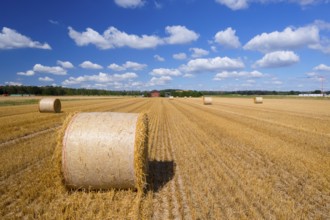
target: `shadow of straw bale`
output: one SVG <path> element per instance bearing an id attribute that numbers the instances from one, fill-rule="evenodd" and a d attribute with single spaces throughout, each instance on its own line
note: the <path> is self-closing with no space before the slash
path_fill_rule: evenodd
<path id="1" fill-rule="evenodd" d="M 149 161 L 149 172 L 147 177 L 148 189 L 148 190 L 152 190 L 154 192 L 158 192 L 163 187 L 171 180 L 173 179 L 175 172 L 175 165 L 174 161 L 163 161 L 151 160 L 153 161 Z"/>

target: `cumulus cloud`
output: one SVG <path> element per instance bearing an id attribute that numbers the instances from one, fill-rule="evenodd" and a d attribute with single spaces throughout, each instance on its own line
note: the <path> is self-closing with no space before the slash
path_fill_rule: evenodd
<path id="1" fill-rule="evenodd" d="M 4 26 L 2 30 L 0 33 L 0 50 L 3 49 L 7 49 L 26 48 L 31 48 L 46 49 L 51 50 L 51 48 L 49 44 L 45 43 L 41 43 L 37 41 L 34 41 L 30 38 L 19 33 L 15 30 L 5 27 Z"/>
<path id="2" fill-rule="evenodd" d="M 233 10 L 237 10 L 244 9 L 248 7 L 248 3 L 247 0 L 216 0 L 217 3 L 224 5 Z"/>
<path id="3" fill-rule="evenodd" d="M 167 38 L 165 38 L 165 42 L 166 42 L 169 44 L 183 44 L 195 41 L 199 38 L 199 34 L 198 34 L 193 31 L 188 29 L 184 26 L 183 26 L 177 25 L 179 26 L 168 26 L 165 28 L 166 32 L 171 36 Z"/>
<path id="4" fill-rule="evenodd" d="M 178 69 L 174 69 L 160 68 L 156 68 L 158 69 L 153 69 L 150 73 L 150 75 L 157 76 L 166 76 L 164 75 L 171 76 L 180 76 L 181 74 L 181 73 Z"/>
<path id="5" fill-rule="evenodd" d="M 71 62 L 67 61 L 65 61 L 57 60 L 57 64 L 62 67 L 66 69 L 74 68 L 74 66 Z"/>
<path id="6" fill-rule="evenodd" d="M 265 75 L 258 71 L 253 71 L 249 72 L 245 71 L 225 71 L 218 73 L 214 76 L 213 80 L 222 80 L 228 78 L 237 78 L 241 77 L 252 78 L 259 78 L 264 76 Z"/>
<path id="7" fill-rule="evenodd" d="M 85 61 L 79 65 L 81 67 L 87 69 L 101 69 L 104 68 L 100 65 L 95 63 L 93 63 L 90 61 Z"/>
<path id="8" fill-rule="evenodd" d="M 120 7 L 127 8 L 133 8 L 142 7 L 145 3 L 145 1 L 141 0 L 114 0 L 115 4 L 116 4 Z"/>
<path id="9" fill-rule="evenodd" d="M 241 69 L 245 67 L 244 63 L 241 60 L 237 59 L 232 59 L 228 57 L 217 57 L 213 58 L 207 58 L 209 59 L 201 58 L 191 60 L 186 64 L 181 66 L 180 68 L 181 72 L 190 73 L 213 72 L 227 70 L 234 70 Z"/>
<path id="10" fill-rule="evenodd" d="M 155 60 L 160 61 L 158 62 L 163 62 L 166 60 L 164 58 L 159 55 L 154 55 Z"/>
<path id="11" fill-rule="evenodd" d="M 130 70 L 138 71 L 143 69 L 147 67 L 147 65 L 145 64 L 143 64 L 135 62 L 130 61 L 126 61 L 123 65 L 120 65 L 113 63 L 108 66 L 108 68 L 113 70 L 116 71 L 122 71 L 132 69 Z"/>
<path id="12" fill-rule="evenodd" d="M 105 73 L 100 72 L 98 75 L 87 75 L 76 77 L 71 77 L 68 79 L 62 82 L 63 85 L 72 85 L 79 84 L 87 82 L 106 83 L 110 83 L 123 81 L 133 79 L 138 77 L 137 73 L 129 72 L 122 74 L 113 74 L 113 75 Z"/>
<path id="13" fill-rule="evenodd" d="M 238 37 L 236 35 L 236 30 L 235 30 L 230 27 L 226 29 L 227 30 L 217 32 L 215 36 L 214 37 L 214 41 L 219 44 L 225 47 L 230 48 L 238 48 L 242 45 L 241 44 Z"/>
<path id="14" fill-rule="evenodd" d="M 25 72 L 18 72 L 17 75 L 26 76 L 31 76 L 35 75 L 35 72 L 33 70 L 29 70 Z"/>
<path id="15" fill-rule="evenodd" d="M 47 77 L 39 77 L 38 80 L 44 82 L 51 82 L 55 80 L 51 78 L 46 76 Z"/>
<path id="16" fill-rule="evenodd" d="M 152 77 L 148 83 L 147 82 L 146 86 L 155 86 L 164 85 L 173 80 L 172 79 L 170 76 L 166 76 L 154 77 L 156 76 Z"/>
<path id="17" fill-rule="evenodd" d="M 56 75 L 66 75 L 67 73 L 67 71 L 61 67 L 57 66 L 52 67 L 48 66 L 44 66 L 40 64 L 35 64 L 33 68 L 34 73 L 35 72 L 48 73 Z"/>
<path id="18" fill-rule="evenodd" d="M 313 70 L 318 71 L 330 71 L 330 66 L 328 66 L 324 64 L 320 64 L 320 65 L 314 67 Z"/>
<path id="19" fill-rule="evenodd" d="M 5 82 L 6 85 L 16 86 L 20 86 L 23 84 L 19 82 L 7 81 L 9 82 Z"/>
<path id="20" fill-rule="evenodd" d="M 269 3 L 280 3 L 284 1 L 282 0 L 215 0 L 215 2 L 224 5 L 233 10 L 240 10 L 248 8 L 251 3 L 260 3 L 264 4 Z M 323 3 L 328 3 L 328 0 L 291 0 L 288 2 L 299 4 L 300 6 L 304 6 L 325 2 Z"/>
<path id="21" fill-rule="evenodd" d="M 270 33 L 263 33 L 252 38 L 249 42 L 244 45 L 244 49 L 249 50 L 255 50 L 260 51 L 265 53 L 280 50 L 287 50 L 299 48 L 303 47 L 307 45 L 312 46 L 318 43 L 320 39 L 319 34 L 319 30 L 316 26 L 310 25 L 312 26 L 301 27 L 296 29 L 289 27 L 285 28 L 282 32 L 275 31 Z"/>
<path id="22" fill-rule="evenodd" d="M 208 55 L 209 53 L 209 51 L 199 48 L 191 48 L 189 49 L 192 53 L 191 57 L 192 56 L 194 58 L 196 58 Z"/>
<path id="23" fill-rule="evenodd" d="M 75 42 L 79 46 L 86 46 L 92 44 L 101 49 L 107 49 L 123 47 L 128 47 L 136 49 L 141 49 L 154 48 L 160 45 L 169 44 L 183 44 L 191 42 L 197 40 L 199 36 L 198 34 L 191 30 L 190 30 L 183 26 L 166 26 L 165 31 L 171 36 L 164 38 L 154 35 L 144 35 L 140 36 L 133 34 L 128 34 L 119 30 L 114 27 L 110 27 L 102 34 L 100 34 L 96 31 L 91 28 L 86 28 L 86 31 L 81 33 L 76 31 L 71 27 L 69 27 L 69 35 Z"/>
<path id="24" fill-rule="evenodd" d="M 277 51 L 269 53 L 268 53 L 263 56 L 263 58 L 255 62 L 255 64 L 253 65 L 256 69 L 257 67 L 264 68 L 272 68 L 288 66 L 292 65 L 298 62 L 299 62 L 299 56 L 293 52 L 291 51 Z"/>
<path id="25" fill-rule="evenodd" d="M 184 53 L 176 53 L 178 54 L 173 54 L 173 56 L 172 57 L 177 60 L 183 60 L 187 59 L 187 55 Z"/>
<path id="26" fill-rule="evenodd" d="M 193 78 L 195 76 L 193 74 L 187 73 L 182 76 L 185 78 Z"/>

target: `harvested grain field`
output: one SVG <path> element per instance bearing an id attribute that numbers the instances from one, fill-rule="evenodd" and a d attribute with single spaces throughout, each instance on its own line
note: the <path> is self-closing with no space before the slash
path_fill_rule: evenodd
<path id="1" fill-rule="evenodd" d="M 1 219 L 31 218 L 44 219 L 330 219 L 330 100 L 281 99 L 265 99 L 263 105 L 255 105 L 252 99 L 224 98 L 213 98 L 212 105 L 203 105 L 202 99 L 175 99 L 149 98 L 83 99 L 77 100 L 73 99 L 62 101 L 62 113 L 55 114 L 38 112 L 38 104 L 0 107 L 0 213 Z M 56 134 L 67 115 L 76 111 L 87 112 L 91 111 L 136 112 L 147 112 L 149 116 L 149 166 L 148 187 L 143 195 L 133 190 L 74 191 L 69 190 L 64 187 L 53 156 L 57 138 Z"/>

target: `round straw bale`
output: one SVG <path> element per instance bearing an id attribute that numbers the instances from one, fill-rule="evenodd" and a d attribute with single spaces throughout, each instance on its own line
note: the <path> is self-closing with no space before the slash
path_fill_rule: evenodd
<path id="1" fill-rule="evenodd" d="M 169 96 L 169 99 L 172 100 L 175 98 L 173 96 Z"/>
<path id="2" fill-rule="evenodd" d="M 203 96 L 203 104 L 206 105 L 211 105 L 212 103 L 212 97 L 207 97 Z"/>
<path id="3" fill-rule="evenodd" d="M 146 176 L 148 171 L 147 150 L 148 141 L 147 143 L 148 120 L 146 114 L 105 112 L 93 112 L 89 113 L 78 113 L 71 117 L 70 121 L 65 123 L 60 134 L 63 138 L 62 142 L 62 151 L 61 166 L 65 185 L 69 188 L 82 189 L 80 188 L 93 189 L 101 189 L 118 188 L 123 189 L 132 188 L 142 192 L 146 185 Z"/>
<path id="4" fill-rule="evenodd" d="M 39 101 L 39 112 L 43 113 L 46 112 L 60 113 L 61 111 L 61 103 L 59 99 L 55 98 L 44 98 Z"/>
<path id="5" fill-rule="evenodd" d="M 255 97 L 254 99 L 254 103 L 257 104 L 262 104 L 263 102 L 263 97 Z"/>

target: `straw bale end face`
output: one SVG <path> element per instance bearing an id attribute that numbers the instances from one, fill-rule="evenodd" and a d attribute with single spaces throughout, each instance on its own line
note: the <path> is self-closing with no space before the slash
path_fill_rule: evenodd
<path id="1" fill-rule="evenodd" d="M 44 113 L 48 112 L 49 113 L 60 113 L 61 111 L 61 101 L 59 99 L 55 98 L 44 98 L 39 101 L 39 112 Z"/>
<path id="2" fill-rule="evenodd" d="M 62 145 L 62 170 L 65 184 L 70 188 L 102 189 L 117 188 L 123 189 L 132 188 L 143 190 L 146 185 L 146 178 L 148 165 L 147 160 L 148 119 L 146 114 L 105 112 L 92 112 L 90 113 L 79 113 L 73 116 L 70 121 L 64 129 Z"/>

